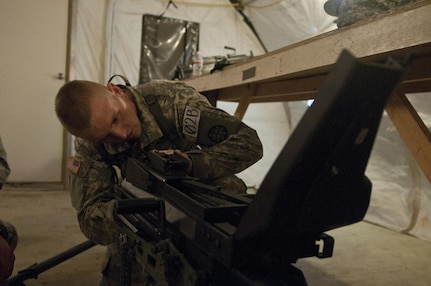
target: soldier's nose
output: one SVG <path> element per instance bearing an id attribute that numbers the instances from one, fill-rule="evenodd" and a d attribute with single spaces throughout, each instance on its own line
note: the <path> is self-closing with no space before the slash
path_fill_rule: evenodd
<path id="1" fill-rule="evenodd" d="M 120 128 L 114 128 L 112 131 L 112 135 L 121 140 L 126 140 L 127 138 L 127 130 Z"/>

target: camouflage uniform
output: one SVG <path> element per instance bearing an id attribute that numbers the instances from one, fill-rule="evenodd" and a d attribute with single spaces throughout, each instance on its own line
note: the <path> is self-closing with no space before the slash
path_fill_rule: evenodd
<path id="1" fill-rule="evenodd" d="M 14 226 L 11 224 L 7 222 L 0 220 L 1 229 L 6 229 L 6 233 L 4 235 L 2 232 L 2 236 L 5 236 L 9 245 L 12 250 L 13 251 L 14 251 L 17 245 L 18 241 L 18 237 L 17 232 Z M 7 161 L 7 156 L 0 136 L 0 190 L 2 187 L 3 183 L 5 183 L 7 178 L 10 173 L 10 169 L 8 164 Z"/>
<path id="2" fill-rule="evenodd" d="M 0 220 L 0 224 L 4 226 L 7 230 L 8 239 L 7 240 L 10 246 L 10 248 L 14 251 L 16 248 L 18 241 L 18 237 L 17 232 L 14 226 L 11 224 L 7 222 Z"/>
<path id="3" fill-rule="evenodd" d="M 17 239 L 18 241 L 17 233 L 13 225 L 0 220 L 0 255 L 3 255 L 0 259 L 0 285 L 4 285 L 3 282 L 11 275 L 13 270 L 15 257 L 13 253 L 17 245 Z"/>
<path id="4" fill-rule="evenodd" d="M 387 11 L 396 7 L 404 5 L 412 2 L 416 2 L 416 0 L 330 0 L 325 3 L 324 8 L 326 12 L 330 15 L 338 17 L 337 22 L 337 27 L 342 27 L 347 26 L 356 22 L 364 18 L 372 16 L 379 13 Z"/>
<path id="5" fill-rule="evenodd" d="M 86 236 L 99 244 L 108 245 L 109 251 L 107 259 L 107 266 L 104 271 L 103 285 L 118 285 L 121 253 L 118 249 L 118 240 L 120 232 L 116 216 L 117 196 L 113 187 L 116 182 L 115 170 L 111 165 L 122 167 L 129 156 L 139 158 L 143 151 L 155 149 L 181 149 L 187 153 L 193 162 L 193 176 L 199 178 L 204 182 L 222 186 L 225 190 L 238 193 L 245 192 L 245 185 L 240 179 L 233 175 L 247 168 L 262 157 L 262 145 L 255 131 L 234 117 L 210 105 L 206 98 L 200 94 L 194 89 L 181 82 L 157 80 L 140 86 L 127 89 L 137 107 L 138 113 L 142 128 L 141 138 L 135 143 L 126 142 L 120 145 L 100 144 L 90 142 L 81 138 L 75 139 L 76 159 L 80 163 L 79 170 L 74 174 L 70 173 L 70 180 L 71 196 L 73 205 L 78 211 L 78 218 L 81 229 Z M 186 127 L 187 113 L 195 109 L 200 110 L 200 115 L 199 131 L 204 130 L 205 126 L 217 122 L 231 131 L 227 138 L 219 142 L 212 142 L 205 132 L 201 134 L 191 134 L 187 132 Z M 164 137 L 161 129 L 157 123 L 157 118 L 152 114 L 145 98 L 150 93 L 154 95 L 166 121 L 176 127 L 175 133 L 188 143 L 188 147 L 180 146 Z M 134 264 L 133 285 L 142 285 L 142 268 Z"/>
<path id="6" fill-rule="evenodd" d="M 8 164 L 7 161 L 7 156 L 0 136 L 0 189 L 1 189 L 3 184 L 5 183 L 7 178 L 10 173 L 10 169 Z"/>

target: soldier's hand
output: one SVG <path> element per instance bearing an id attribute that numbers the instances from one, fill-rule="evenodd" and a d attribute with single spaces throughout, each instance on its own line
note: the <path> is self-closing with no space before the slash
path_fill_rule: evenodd
<path id="1" fill-rule="evenodd" d="M 172 155 L 176 154 L 188 160 L 189 161 L 189 165 L 187 169 L 187 174 L 190 175 L 192 174 L 193 168 L 193 163 L 191 159 L 188 155 L 188 154 L 178 149 L 166 149 L 164 150 L 151 150 L 154 152 L 167 155 Z"/>

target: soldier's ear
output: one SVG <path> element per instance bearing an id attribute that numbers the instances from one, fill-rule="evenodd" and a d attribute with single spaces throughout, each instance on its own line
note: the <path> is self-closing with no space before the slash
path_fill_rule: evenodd
<path id="1" fill-rule="evenodd" d="M 118 86 L 112 83 L 108 83 L 107 86 L 108 90 L 112 92 L 114 94 L 118 96 L 123 96 L 124 93 L 123 93 L 122 89 Z"/>

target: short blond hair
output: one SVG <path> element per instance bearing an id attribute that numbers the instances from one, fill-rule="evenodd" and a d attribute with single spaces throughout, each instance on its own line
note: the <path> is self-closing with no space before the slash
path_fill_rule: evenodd
<path id="1" fill-rule="evenodd" d="M 66 130 L 74 135 L 78 135 L 90 127 L 90 110 L 89 106 L 90 100 L 97 92 L 99 90 L 105 86 L 94 82 L 82 80 L 74 80 L 63 85 L 58 92 L 55 99 L 55 111 L 58 118 Z"/>

